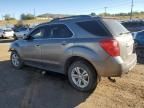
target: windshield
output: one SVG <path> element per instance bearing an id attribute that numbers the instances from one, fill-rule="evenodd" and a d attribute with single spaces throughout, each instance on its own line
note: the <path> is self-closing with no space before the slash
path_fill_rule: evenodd
<path id="1" fill-rule="evenodd" d="M 103 19 L 105 25 L 114 36 L 121 36 L 119 35 L 130 33 L 120 22 L 115 20 L 109 19 Z"/>
<path id="2" fill-rule="evenodd" d="M 20 28 L 16 30 L 19 32 L 20 31 L 26 31 L 28 29 L 26 28 Z"/>

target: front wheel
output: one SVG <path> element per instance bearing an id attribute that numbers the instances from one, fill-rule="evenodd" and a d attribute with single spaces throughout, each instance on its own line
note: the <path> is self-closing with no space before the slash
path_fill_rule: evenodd
<path id="1" fill-rule="evenodd" d="M 11 62 L 12 66 L 18 69 L 22 68 L 23 67 L 23 63 L 20 57 L 16 51 L 12 51 L 11 56 Z"/>
<path id="2" fill-rule="evenodd" d="M 84 61 L 77 61 L 73 63 L 69 68 L 68 73 L 68 77 L 70 82 L 73 87 L 80 91 L 85 92 L 90 92 L 94 90 L 97 85 L 97 75 L 95 71 L 92 66 L 88 63 Z"/>

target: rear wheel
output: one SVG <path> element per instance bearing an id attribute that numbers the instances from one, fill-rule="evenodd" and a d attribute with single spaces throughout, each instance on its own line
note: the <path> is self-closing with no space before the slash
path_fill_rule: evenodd
<path id="1" fill-rule="evenodd" d="M 86 92 L 90 92 L 94 90 L 97 84 L 97 75 L 95 71 L 90 64 L 84 61 L 77 61 L 73 63 L 69 68 L 68 73 L 68 77 L 70 82 L 73 87 L 80 91 Z"/>
<path id="2" fill-rule="evenodd" d="M 20 57 L 16 51 L 12 51 L 11 56 L 11 62 L 12 66 L 18 69 L 22 68 L 23 67 L 23 63 Z"/>

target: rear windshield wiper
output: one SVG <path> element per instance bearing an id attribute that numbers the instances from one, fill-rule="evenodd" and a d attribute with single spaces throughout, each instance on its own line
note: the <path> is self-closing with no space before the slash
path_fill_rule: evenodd
<path id="1" fill-rule="evenodd" d="M 118 35 L 129 34 L 133 32 L 131 32 L 123 32 L 125 33 L 121 33 Z"/>

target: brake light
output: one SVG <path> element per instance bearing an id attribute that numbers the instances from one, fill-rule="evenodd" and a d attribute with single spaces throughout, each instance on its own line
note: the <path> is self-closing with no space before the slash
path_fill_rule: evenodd
<path id="1" fill-rule="evenodd" d="M 120 56 L 120 50 L 118 41 L 113 39 L 108 39 L 106 40 L 102 40 L 100 43 L 101 46 L 109 55 L 113 57 L 118 56 Z"/>

